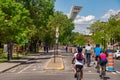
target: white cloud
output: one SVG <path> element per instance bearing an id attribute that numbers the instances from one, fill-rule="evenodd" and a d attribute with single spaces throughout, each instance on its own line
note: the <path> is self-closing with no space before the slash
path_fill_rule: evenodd
<path id="1" fill-rule="evenodd" d="M 90 25 L 88 24 L 76 24 L 75 27 L 76 28 L 72 31 L 81 33 L 85 34 L 89 34 L 90 31 L 86 28 Z"/>
<path id="2" fill-rule="evenodd" d="M 95 16 L 91 15 L 87 15 L 89 16 L 77 16 L 75 20 L 74 21 L 75 24 L 90 24 L 92 20 L 93 21 L 95 18 Z"/>
<path id="3" fill-rule="evenodd" d="M 78 15 L 73 22 L 74 22 L 75 26 L 75 29 L 72 31 L 81 33 L 85 34 L 89 34 L 90 31 L 86 28 L 90 25 L 90 24 L 94 22 L 95 18 L 96 17 L 92 15 L 84 16 L 80 16 Z M 71 14 L 67 14 L 67 15 L 69 19 L 69 15 Z"/>
<path id="4" fill-rule="evenodd" d="M 105 19 L 111 18 L 109 17 L 112 15 L 116 15 L 120 10 L 114 11 L 116 10 L 111 9 L 109 10 L 100 18 Z"/>

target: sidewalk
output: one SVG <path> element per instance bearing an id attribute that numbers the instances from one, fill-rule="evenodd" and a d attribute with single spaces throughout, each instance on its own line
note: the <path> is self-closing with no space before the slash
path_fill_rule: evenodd
<path id="1" fill-rule="evenodd" d="M 21 59 L 17 59 L 19 60 L 12 60 L 9 62 L 0 63 L 0 73 L 4 72 L 19 65 L 22 63 L 26 62 L 28 60 Z"/>
<path id="2" fill-rule="evenodd" d="M 60 56 L 56 56 L 55 58 L 53 57 L 48 60 L 44 68 L 46 70 L 63 70 L 64 68 L 62 57 L 63 56 L 58 55 Z M 0 73 L 4 72 L 11 69 L 12 68 L 13 68 L 20 65 L 21 64 L 26 62 L 30 59 L 19 59 L 17 60 L 12 60 L 9 62 L 0 63 Z M 55 63 L 54 61 L 55 59 Z"/>
<path id="3" fill-rule="evenodd" d="M 19 65 L 21 63 L 10 63 L 6 62 L 4 63 L 0 63 L 0 73 L 4 72 L 10 69 Z"/>

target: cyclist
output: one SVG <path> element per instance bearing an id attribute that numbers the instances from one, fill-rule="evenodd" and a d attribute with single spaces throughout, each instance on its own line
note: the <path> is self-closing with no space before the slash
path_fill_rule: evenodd
<path id="1" fill-rule="evenodd" d="M 102 50 L 102 49 L 99 44 L 96 44 L 96 45 L 95 49 L 94 47 L 95 59 L 97 63 L 96 64 L 96 68 L 98 68 L 98 58 Z"/>
<path id="2" fill-rule="evenodd" d="M 74 64 L 74 69 L 75 73 L 74 77 L 76 78 L 77 77 L 76 74 L 76 66 L 78 65 L 81 70 L 81 74 L 80 77 L 81 79 L 80 80 L 83 78 L 83 67 L 85 63 L 84 53 L 83 55 L 82 52 L 82 48 L 80 47 L 77 48 L 78 53 L 75 53 L 73 59 L 72 60 L 72 64 Z M 82 55 L 81 58 L 81 60 L 78 60 L 77 57 L 78 55 Z"/>
<path id="3" fill-rule="evenodd" d="M 107 57 L 104 51 L 101 51 L 101 54 L 100 54 L 98 59 L 100 68 L 99 67 L 100 71 L 100 75 L 98 76 L 102 77 L 102 72 L 104 67 L 104 70 L 106 70 L 107 58 Z"/>

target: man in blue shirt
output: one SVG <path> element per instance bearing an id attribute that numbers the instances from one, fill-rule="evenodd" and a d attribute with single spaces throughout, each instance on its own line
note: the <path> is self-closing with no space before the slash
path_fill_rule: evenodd
<path id="1" fill-rule="evenodd" d="M 102 49 L 99 44 L 96 44 L 96 47 L 94 48 L 95 58 L 96 62 L 97 60 L 97 67 L 98 65 L 98 59 L 100 54 L 102 50 Z"/>

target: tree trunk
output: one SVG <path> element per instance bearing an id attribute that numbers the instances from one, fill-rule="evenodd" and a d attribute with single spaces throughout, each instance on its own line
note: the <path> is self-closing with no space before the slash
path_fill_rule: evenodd
<path id="1" fill-rule="evenodd" d="M 7 44 L 8 50 L 8 56 L 7 57 L 9 62 L 11 60 L 13 52 L 13 46 L 14 46 L 12 42 L 10 42 Z"/>

